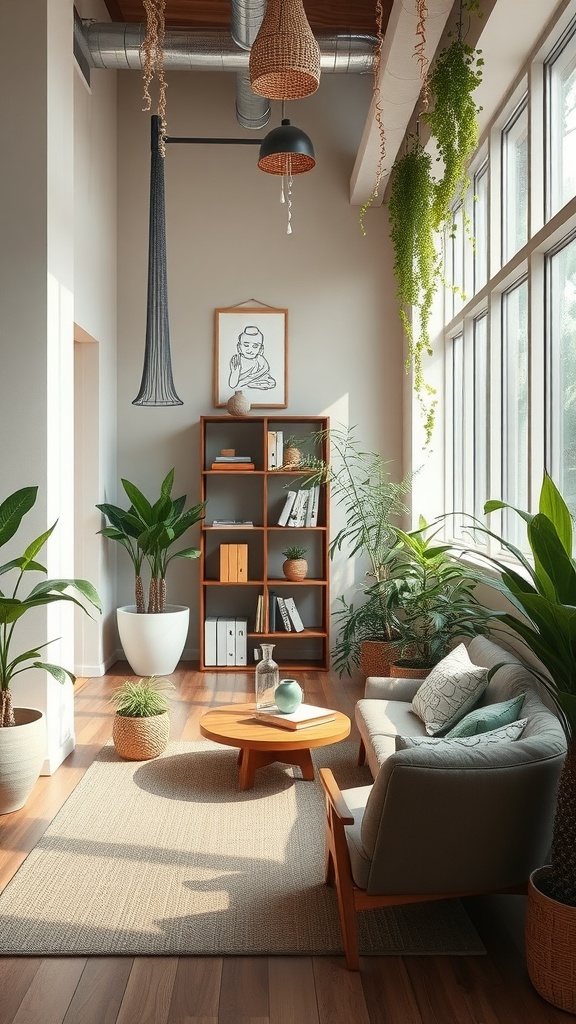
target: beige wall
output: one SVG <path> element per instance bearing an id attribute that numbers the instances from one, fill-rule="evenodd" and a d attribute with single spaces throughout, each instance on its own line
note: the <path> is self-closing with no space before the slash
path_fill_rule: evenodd
<path id="1" fill-rule="evenodd" d="M 403 344 L 396 311 L 387 220 L 383 208 L 367 212 L 365 238 L 358 227 L 359 208 L 349 206 L 349 181 L 370 98 L 372 82 L 368 77 L 325 75 L 317 95 L 288 106 L 287 115 L 313 138 L 317 161 L 315 170 L 294 179 L 292 235 L 286 235 L 285 208 L 279 204 L 280 180 L 257 169 L 257 146 L 169 146 L 166 159 L 167 250 L 172 356 L 175 386 L 185 405 L 175 408 L 135 408 L 131 403 L 139 388 L 144 348 L 148 217 L 150 114 L 142 112 L 141 81 L 138 73 L 118 73 L 119 178 L 118 189 L 118 473 L 153 493 L 170 467 L 176 466 L 176 490 L 196 500 L 199 492 L 198 421 L 202 414 L 212 414 L 213 310 L 252 298 L 289 310 L 289 402 L 286 414 L 330 414 L 333 424 L 357 424 L 359 437 L 365 445 L 379 450 L 401 470 Z M 168 77 L 168 130 L 170 135 L 239 137 L 249 135 L 235 121 L 235 79 L 230 73 L 179 73 Z M 198 645 L 197 601 L 198 566 L 176 565 L 169 581 L 169 599 L 193 606 L 187 656 L 194 656 Z M 343 560 L 333 566 L 332 596 L 347 592 L 362 569 Z M 126 558 L 119 563 L 118 603 L 132 601 L 132 571 Z M 266 131 L 280 123 L 278 103 Z"/>

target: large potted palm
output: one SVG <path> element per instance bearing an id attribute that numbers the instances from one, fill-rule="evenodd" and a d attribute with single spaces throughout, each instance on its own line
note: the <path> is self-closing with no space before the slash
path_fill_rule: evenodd
<path id="1" fill-rule="evenodd" d="M 47 672 L 61 684 L 76 679 L 68 669 L 42 660 L 40 651 L 52 641 L 41 643 L 23 651 L 18 643 L 19 626 L 24 616 L 40 607 L 62 601 L 71 602 L 87 612 L 85 605 L 74 596 L 74 592 L 100 611 L 100 601 L 93 584 L 81 579 L 42 579 L 28 591 L 25 597 L 21 588 L 29 573 L 46 575 L 46 568 L 36 559 L 55 528 L 55 524 L 31 542 L 23 553 L 0 566 L 0 575 L 11 581 L 5 592 L 0 590 L 0 813 L 7 813 L 22 807 L 39 776 L 45 754 L 45 721 L 43 712 L 34 708 L 14 707 L 11 686 L 16 677 L 30 669 L 38 669 Z M 16 534 L 23 518 L 36 503 L 38 487 L 18 489 L 0 504 L 0 547 L 6 545 Z"/>
<path id="2" fill-rule="evenodd" d="M 541 667 L 534 670 L 555 703 L 567 737 L 567 753 L 559 785 L 549 864 L 534 871 L 529 884 L 526 921 L 526 951 L 528 971 L 535 988 L 550 1003 L 576 1014 L 576 805 L 576 562 L 573 556 L 572 519 L 567 505 L 550 477 L 545 473 L 539 500 L 539 510 L 535 515 L 513 508 L 524 521 L 532 560 L 515 546 L 484 527 L 484 532 L 493 537 L 512 559 L 509 563 L 487 558 L 490 568 L 499 570 L 496 576 L 487 572 L 477 577 L 502 593 L 511 604 L 512 610 L 493 613 L 501 622 L 514 633 L 539 661 Z M 484 506 L 487 513 L 512 507 L 501 501 L 491 500 Z"/>
<path id="3" fill-rule="evenodd" d="M 186 640 L 189 621 L 189 607 L 167 604 L 166 575 L 168 566 L 175 559 L 197 559 L 200 553 L 197 547 L 172 548 L 184 533 L 203 518 L 205 503 L 199 503 L 185 510 L 186 494 L 172 500 L 171 494 L 174 480 L 174 468 L 163 479 L 158 500 L 150 502 L 138 487 L 126 479 L 122 479 L 122 485 L 131 504 L 128 509 L 108 503 L 96 505 L 111 524 L 99 531 L 102 535 L 120 544 L 126 551 L 134 567 L 135 603 L 117 609 L 117 624 L 124 653 L 135 674 L 143 677 L 168 675 L 173 672 L 181 656 Z M 145 564 L 149 570 L 148 598 L 146 602 L 142 570 Z"/>

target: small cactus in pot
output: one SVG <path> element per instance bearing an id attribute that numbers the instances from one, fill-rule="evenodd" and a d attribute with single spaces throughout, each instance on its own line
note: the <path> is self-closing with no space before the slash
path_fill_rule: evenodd
<path id="1" fill-rule="evenodd" d="M 293 582 L 298 582 L 306 578 L 308 570 L 308 564 L 305 557 L 307 548 L 297 545 L 293 545 L 287 547 L 283 552 L 285 559 L 282 566 L 285 578 Z"/>

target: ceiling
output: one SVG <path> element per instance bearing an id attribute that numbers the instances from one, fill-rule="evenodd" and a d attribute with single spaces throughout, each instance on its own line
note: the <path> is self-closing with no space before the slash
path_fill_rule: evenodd
<path id="1" fill-rule="evenodd" d="M 350 32 L 374 34 L 376 29 L 376 0 L 304 0 L 306 15 L 313 31 L 320 33 L 341 33 Z M 166 0 L 165 21 L 167 27 L 197 28 L 202 29 L 217 28 L 222 29 L 230 26 L 230 0 Z M 112 21 L 121 22 L 145 22 L 143 0 L 104 0 Z M 385 26 L 393 0 L 382 0 Z"/>

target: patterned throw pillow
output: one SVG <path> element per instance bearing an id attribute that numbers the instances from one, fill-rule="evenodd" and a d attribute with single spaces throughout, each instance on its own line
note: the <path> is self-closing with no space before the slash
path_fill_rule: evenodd
<path id="1" fill-rule="evenodd" d="M 446 738 L 467 737 L 494 730 L 501 726 L 516 722 L 521 712 L 525 697 L 524 692 L 516 697 L 496 704 L 487 705 L 473 710 L 463 718 L 446 734 Z"/>
<path id="2" fill-rule="evenodd" d="M 487 669 L 473 664 L 468 655 L 466 646 L 462 643 L 435 666 L 418 690 L 412 702 L 412 709 L 424 723 L 428 734 L 433 735 L 443 732 L 451 727 L 473 707 L 487 686 Z"/>
<path id="3" fill-rule="evenodd" d="M 396 750 L 408 749 L 419 746 L 433 746 L 440 751 L 442 750 L 449 751 L 456 746 L 471 747 L 488 745 L 508 740 L 517 740 L 522 733 L 529 719 L 521 719 L 490 731 L 469 736 L 451 738 L 447 737 L 405 737 L 397 735 L 395 738 Z"/>

